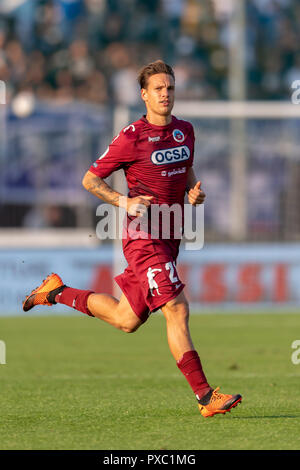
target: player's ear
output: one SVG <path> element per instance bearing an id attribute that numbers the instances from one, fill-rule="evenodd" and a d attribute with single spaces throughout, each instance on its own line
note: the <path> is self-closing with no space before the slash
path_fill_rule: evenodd
<path id="1" fill-rule="evenodd" d="M 143 101 L 146 101 L 147 99 L 147 90 L 144 88 L 142 88 L 141 91 L 141 97 Z"/>

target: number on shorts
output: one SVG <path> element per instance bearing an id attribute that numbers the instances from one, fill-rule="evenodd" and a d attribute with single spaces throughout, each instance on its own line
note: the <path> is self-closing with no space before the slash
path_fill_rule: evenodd
<path id="1" fill-rule="evenodd" d="M 169 271 L 170 271 L 169 277 L 172 283 L 174 283 L 178 282 L 178 279 L 176 275 L 174 275 L 174 271 L 176 267 L 174 260 L 173 262 L 167 262 L 165 265 L 166 270 Z"/>

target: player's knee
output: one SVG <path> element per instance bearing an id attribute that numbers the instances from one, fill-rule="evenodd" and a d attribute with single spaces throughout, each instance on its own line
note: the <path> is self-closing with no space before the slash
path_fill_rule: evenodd
<path id="1" fill-rule="evenodd" d="M 121 327 L 122 331 L 126 333 L 133 333 L 139 328 L 137 327 L 130 327 L 125 326 Z"/>
<path id="2" fill-rule="evenodd" d="M 128 333 L 134 333 L 139 328 L 140 324 L 123 324 L 125 325 L 121 325 L 120 328 L 123 332 Z"/>
<path id="3" fill-rule="evenodd" d="M 120 329 L 126 333 L 133 333 L 140 327 L 142 323 L 140 319 L 134 314 L 134 316 L 130 315 L 124 315 L 119 318 L 119 329 Z"/>
<path id="4" fill-rule="evenodd" d="M 128 310 L 128 309 L 121 305 L 120 304 L 116 311 L 117 327 L 119 329 L 127 333 L 132 333 L 136 331 L 140 326 L 142 322 L 136 315 L 132 310 Z"/>

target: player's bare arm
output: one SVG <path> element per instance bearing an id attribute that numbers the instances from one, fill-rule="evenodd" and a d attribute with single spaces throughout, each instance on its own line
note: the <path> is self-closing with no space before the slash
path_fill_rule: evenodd
<path id="1" fill-rule="evenodd" d="M 107 203 L 123 208 L 131 215 L 140 217 L 145 213 L 151 202 L 152 196 L 141 196 L 130 198 L 114 190 L 100 177 L 99 177 L 90 171 L 87 171 L 82 181 L 82 183 L 85 189 L 100 199 Z"/>
<path id="2" fill-rule="evenodd" d="M 89 171 L 87 171 L 83 178 L 82 183 L 85 189 L 97 197 L 105 202 L 109 203 L 116 206 L 120 206 L 123 202 L 124 205 L 126 197 L 118 192 L 114 190 L 101 178 Z"/>
<path id="3" fill-rule="evenodd" d="M 201 188 L 201 182 L 197 180 L 196 176 L 192 167 L 188 170 L 187 180 L 187 184 L 188 200 L 190 204 L 195 206 L 196 205 L 204 203 L 205 198 L 206 196 L 204 192 Z"/>

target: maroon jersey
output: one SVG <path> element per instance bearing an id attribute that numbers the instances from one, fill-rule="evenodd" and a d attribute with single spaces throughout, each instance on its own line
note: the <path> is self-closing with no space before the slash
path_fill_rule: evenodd
<path id="1" fill-rule="evenodd" d="M 129 190 L 128 196 L 133 197 L 142 195 L 153 196 L 150 204 L 166 204 L 171 205 L 175 203 L 180 204 L 182 208 L 182 220 L 179 224 L 183 226 L 183 209 L 184 197 L 186 189 L 188 169 L 192 166 L 194 155 L 194 134 L 193 127 L 189 122 L 177 119 L 174 115 L 170 124 L 165 126 L 159 126 L 151 124 L 144 117 L 124 128 L 113 140 L 107 149 L 90 168 L 91 172 L 102 178 L 106 178 L 113 172 L 120 169 L 124 170 Z M 170 233 L 172 239 L 174 232 L 174 228 L 172 225 Z"/>
<path id="2" fill-rule="evenodd" d="M 91 172 L 102 178 L 106 178 L 113 172 L 122 168 L 124 170 L 129 190 L 129 197 L 134 197 L 138 195 L 145 195 L 154 196 L 152 203 L 160 204 L 164 203 L 169 204 L 178 203 L 183 204 L 186 187 L 188 169 L 192 166 L 194 154 L 194 134 L 192 125 L 186 121 L 180 120 L 172 116 L 172 122 L 165 126 L 158 126 L 151 124 L 143 117 L 125 128 L 113 140 L 107 149 L 90 168 Z"/>

